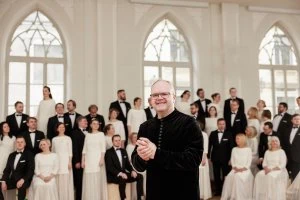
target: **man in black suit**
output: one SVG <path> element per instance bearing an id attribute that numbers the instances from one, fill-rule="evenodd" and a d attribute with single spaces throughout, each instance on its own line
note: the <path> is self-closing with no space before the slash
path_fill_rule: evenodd
<path id="1" fill-rule="evenodd" d="M 273 128 L 273 124 L 270 122 L 265 122 L 264 124 L 263 131 L 260 135 L 258 150 L 259 157 L 258 164 L 258 168 L 262 169 L 262 165 L 264 157 L 265 152 L 269 149 L 268 142 L 269 144 L 269 138 L 273 136 L 278 136 L 276 132 L 272 130 Z"/>
<path id="2" fill-rule="evenodd" d="M 156 115 L 156 112 L 152 105 L 151 98 L 150 96 L 148 99 L 149 106 L 145 109 L 144 109 L 145 111 L 147 120 L 153 119 Z"/>
<path id="3" fill-rule="evenodd" d="M 196 93 L 199 98 L 198 100 L 193 103 L 197 103 L 199 108 L 198 113 L 198 114 L 200 117 L 206 119 L 204 118 L 208 116 L 208 109 L 207 109 L 209 104 L 211 103 L 211 100 L 205 98 L 205 92 L 203 88 L 199 88 Z"/>
<path id="4" fill-rule="evenodd" d="M 291 177 L 292 181 L 295 179 L 300 170 L 300 155 L 299 157 L 300 149 L 300 115 L 295 113 L 292 117 L 292 125 L 286 132 L 281 135 L 282 140 L 281 141 L 283 149 L 284 149 L 288 159 L 287 168 Z"/>
<path id="5" fill-rule="evenodd" d="M 274 116 L 273 123 L 273 131 L 277 132 L 280 138 L 281 141 L 282 139 L 283 134 L 289 131 L 292 126 L 292 120 L 291 122 L 292 116 L 288 113 L 287 112 L 288 108 L 288 104 L 284 102 L 280 102 L 278 106 L 278 114 Z"/>
<path id="6" fill-rule="evenodd" d="M 107 176 L 107 181 L 108 183 L 112 183 L 119 184 L 119 189 L 120 195 L 122 200 L 126 199 L 125 188 L 126 190 L 126 183 L 130 183 L 136 181 L 137 181 L 137 199 L 140 200 L 143 195 L 143 176 L 134 171 L 133 167 L 130 163 L 126 150 L 122 149 L 121 146 L 121 139 L 120 135 L 114 135 L 112 138 L 113 147 L 107 150 L 105 154 L 105 160 Z"/>
<path id="7" fill-rule="evenodd" d="M 225 100 L 224 107 L 224 118 L 227 119 L 225 118 L 230 118 L 231 112 L 231 108 L 230 103 L 231 105 L 232 100 L 237 99 L 239 102 L 239 107 L 238 111 L 242 113 L 246 113 L 245 112 L 244 100 L 240 98 L 237 97 L 237 92 L 236 88 L 233 88 L 233 87 L 229 89 L 230 97 L 229 99 Z"/>
<path id="8" fill-rule="evenodd" d="M 76 192 L 76 200 L 81 200 L 82 198 L 82 192 L 83 170 L 81 166 L 82 156 L 82 152 L 84 144 L 85 136 L 88 132 L 87 131 L 88 123 L 86 118 L 82 116 L 79 116 L 77 120 L 78 125 L 78 129 L 73 131 L 71 135 L 73 152 L 72 162 L 73 166 L 73 170 L 74 184 Z"/>
<path id="9" fill-rule="evenodd" d="M 35 157 L 36 154 L 41 152 L 41 149 L 39 148 L 39 144 L 41 140 L 45 138 L 45 136 L 43 132 L 37 130 L 37 119 L 34 117 L 29 117 L 27 120 L 27 122 L 28 130 L 22 133 L 22 135 L 25 139 L 26 145 L 25 149 L 32 152 L 32 153 Z"/>
<path id="10" fill-rule="evenodd" d="M 16 112 L 15 113 L 6 117 L 6 121 L 8 124 L 10 128 L 10 132 L 15 136 L 17 136 L 28 129 L 27 124 L 26 126 L 26 121 L 29 116 L 23 113 L 24 108 L 24 104 L 22 102 L 18 101 L 14 104 Z"/>
<path id="11" fill-rule="evenodd" d="M 67 103 L 67 108 L 68 112 L 65 113 L 64 116 L 69 118 L 69 119 L 71 122 L 71 131 L 78 129 L 78 124 L 76 122 L 77 118 L 82 115 L 76 112 L 76 107 L 77 105 L 75 101 L 73 100 L 69 100 Z"/>
<path id="12" fill-rule="evenodd" d="M 113 108 L 119 111 L 119 113 L 117 119 L 123 122 L 125 130 L 126 140 L 127 142 L 128 138 L 128 134 L 127 119 L 127 114 L 131 107 L 130 103 L 126 102 L 126 95 L 125 90 L 121 89 L 117 91 L 118 100 L 116 101 L 111 103 L 109 109 Z"/>
<path id="13" fill-rule="evenodd" d="M 207 156 L 208 156 L 213 165 L 213 169 L 215 184 L 216 191 L 215 192 L 215 196 L 219 196 L 221 194 L 223 182 L 225 177 L 230 171 L 229 161 L 230 159 L 232 149 L 234 145 L 234 141 L 231 133 L 230 132 L 225 130 L 226 126 L 226 122 L 223 118 L 219 118 L 217 122 L 218 130 L 211 132 L 210 136 L 209 137 L 209 147 Z M 221 169 L 222 171 L 222 179 L 221 176 Z"/>
<path id="14" fill-rule="evenodd" d="M 66 127 L 65 135 L 70 135 L 72 130 L 72 126 L 70 118 L 68 116 L 64 115 L 64 104 L 60 103 L 58 103 L 55 105 L 55 109 L 57 114 L 54 116 L 49 118 L 47 126 L 47 137 L 50 141 L 51 140 L 57 135 L 56 130 L 56 125 L 60 122 L 64 123 Z"/>
<path id="15" fill-rule="evenodd" d="M 24 200 L 26 196 L 26 191 L 29 187 L 31 183 L 34 172 L 35 165 L 34 161 L 34 157 L 30 151 L 25 150 L 26 143 L 24 137 L 20 136 L 18 136 L 16 140 L 16 148 L 17 150 L 9 155 L 6 166 L 3 172 L 3 177 L 2 175 L 1 183 L 0 200 L 4 200 L 4 195 L 3 197 L 2 191 L 10 190 L 13 189 L 17 189 L 18 191 L 18 200 Z"/>
<path id="16" fill-rule="evenodd" d="M 227 130 L 232 133 L 232 135 L 235 142 L 235 136 L 239 133 L 245 133 L 245 130 L 247 126 L 247 119 L 244 112 L 240 111 L 239 108 L 239 100 L 235 99 L 233 100 L 232 100 L 230 105 L 231 109 L 231 113 L 230 115 L 226 115 L 225 122 L 226 120 L 226 130 Z"/>
<path id="17" fill-rule="evenodd" d="M 103 116 L 98 114 L 97 111 L 98 113 L 98 106 L 94 104 L 90 105 L 88 109 L 89 113 L 89 114 L 85 116 L 86 119 L 88 123 L 89 126 L 90 124 L 92 120 L 92 119 L 96 119 L 98 120 L 100 125 L 100 130 L 101 128 L 102 132 L 105 126 L 105 121 Z"/>
<path id="18" fill-rule="evenodd" d="M 199 109 L 199 105 L 196 103 L 192 103 L 191 105 L 190 103 L 190 108 L 191 114 L 196 121 L 199 122 L 201 129 L 204 130 L 205 126 L 205 119 L 204 117 L 199 115 L 198 113 Z"/>

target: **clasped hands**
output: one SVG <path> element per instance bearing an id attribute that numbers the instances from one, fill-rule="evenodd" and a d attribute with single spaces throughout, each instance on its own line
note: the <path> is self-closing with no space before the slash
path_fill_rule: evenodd
<path id="1" fill-rule="evenodd" d="M 136 145 L 138 146 L 137 148 L 137 152 L 138 154 L 143 160 L 148 161 L 151 159 L 155 159 L 154 158 L 156 151 L 157 148 L 155 144 L 150 141 L 149 139 L 142 137 L 138 139 Z"/>
<path id="2" fill-rule="evenodd" d="M 247 170 L 248 169 L 244 167 L 242 168 L 233 167 L 234 172 L 236 173 L 243 172 Z"/>

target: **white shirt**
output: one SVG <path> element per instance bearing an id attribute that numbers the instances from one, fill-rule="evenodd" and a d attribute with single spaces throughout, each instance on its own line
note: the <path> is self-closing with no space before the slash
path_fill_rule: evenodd
<path id="1" fill-rule="evenodd" d="M 218 136 L 219 143 L 221 143 L 222 138 L 224 133 L 223 132 L 225 131 L 217 130 L 219 131 Z"/>
<path id="2" fill-rule="evenodd" d="M 34 147 L 35 143 L 35 133 L 30 133 L 31 143 L 32 141 L 32 147 Z M 33 132 L 33 131 L 32 130 L 32 132 Z"/>
<path id="3" fill-rule="evenodd" d="M 57 115 L 58 121 L 62 123 L 64 123 L 64 119 L 63 115 L 61 116 Z"/>
<path id="4" fill-rule="evenodd" d="M 153 117 L 157 116 L 156 115 L 156 112 L 154 108 L 150 107 L 150 111 L 151 111 Z"/>
<path id="5" fill-rule="evenodd" d="M 231 126 L 233 126 L 237 112 L 230 111 L 232 112 L 231 115 Z M 234 113 L 236 114 L 233 114 Z"/>
<path id="6" fill-rule="evenodd" d="M 122 157 L 121 150 L 116 150 L 117 148 L 120 149 L 119 148 L 114 146 L 114 148 L 115 150 L 121 166 L 122 168 Z"/>
<path id="7" fill-rule="evenodd" d="M 119 100 L 119 103 L 122 111 L 126 119 L 127 115 L 127 111 L 126 113 L 127 110 L 126 107 L 125 102 L 120 103 L 122 102 Z"/>
<path id="8" fill-rule="evenodd" d="M 73 129 L 75 122 L 76 114 L 75 111 L 73 115 L 70 114 L 72 113 L 69 113 L 69 116 L 71 120 L 72 126 Z"/>
<path id="9" fill-rule="evenodd" d="M 292 130 L 290 136 L 290 144 L 292 144 L 295 136 L 298 131 L 298 128 L 292 128 Z"/>
<path id="10" fill-rule="evenodd" d="M 280 122 L 285 113 L 282 113 L 278 115 L 273 119 L 273 131 L 276 131 L 277 132 Z"/>
<path id="11" fill-rule="evenodd" d="M 16 169 L 17 165 L 22 154 L 20 153 L 18 153 L 15 158 L 14 163 L 14 169 Z M 22 152 L 23 154 L 23 151 L 19 151 Z"/>
<path id="12" fill-rule="evenodd" d="M 20 128 L 22 120 L 22 116 L 23 115 L 19 113 L 15 113 L 16 120 L 19 128 Z M 17 115 L 21 115 L 21 116 L 17 116 Z"/>
<path id="13" fill-rule="evenodd" d="M 206 103 L 205 99 L 200 99 L 201 104 L 204 111 L 205 113 L 206 111 Z"/>
<path id="14" fill-rule="evenodd" d="M 81 128 L 80 129 L 84 134 L 85 135 L 89 132 L 85 129 Z"/>

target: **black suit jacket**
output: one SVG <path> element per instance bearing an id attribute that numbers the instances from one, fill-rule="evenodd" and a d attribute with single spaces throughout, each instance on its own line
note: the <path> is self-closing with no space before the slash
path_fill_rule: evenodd
<path id="1" fill-rule="evenodd" d="M 107 176 L 107 182 L 110 183 L 119 183 L 119 178 L 116 176 L 121 172 L 125 173 L 129 173 L 134 170 L 130 163 L 126 150 L 122 149 L 120 149 L 122 157 L 122 167 L 121 165 L 114 147 L 112 147 L 106 151 L 105 156 L 105 160 Z"/>
<path id="2" fill-rule="evenodd" d="M 45 136 L 43 132 L 37 130 L 36 132 L 35 130 L 35 139 L 34 146 L 32 143 L 29 131 L 28 130 L 22 133 L 22 134 L 25 139 L 26 143 L 26 145 L 25 149 L 29 151 L 35 156 L 36 154 L 41 152 L 40 147 L 39 149 L 39 144 L 41 140 L 45 138 Z"/>
<path id="3" fill-rule="evenodd" d="M 147 120 L 152 119 L 156 116 L 153 116 L 151 111 L 150 108 L 151 107 L 147 107 L 147 108 L 143 110 L 145 111 Z"/>
<path id="4" fill-rule="evenodd" d="M 78 129 L 77 118 L 81 116 L 82 116 L 82 115 L 76 112 L 74 113 L 76 113 L 75 118 L 74 126 L 72 128 L 72 123 L 71 123 L 70 130 L 71 131 Z M 70 114 L 68 113 L 70 112 L 66 112 L 64 115 L 64 117 L 67 117 L 70 121 L 71 122 Z"/>
<path id="5" fill-rule="evenodd" d="M 280 122 L 278 127 L 277 132 L 281 140 L 282 140 L 282 136 L 289 131 L 292 127 L 292 123 L 291 121 L 292 117 L 289 113 L 285 113 L 282 118 Z M 274 120 L 278 115 L 278 114 L 274 116 Z"/>
<path id="6" fill-rule="evenodd" d="M 232 127 L 231 124 L 231 112 L 230 110 L 230 115 L 226 115 L 225 122 L 226 120 L 226 130 L 232 133 L 233 138 L 235 141 L 235 138 L 236 134 L 241 133 L 245 133 L 245 130 L 247 126 L 247 120 L 246 115 L 242 112 L 238 111 L 236 114 L 235 119 Z"/>
<path id="7" fill-rule="evenodd" d="M 57 115 L 54 116 L 49 118 L 47 126 L 47 138 L 51 140 L 52 142 L 52 140 L 56 135 L 57 137 L 57 134 L 55 130 L 56 126 L 59 122 Z M 65 134 L 69 136 L 70 136 L 72 130 L 71 126 L 71 122 L 70 118 L 65 115 L 64 116 L 64 123 L 66 127 Z"/>
<path id="8" fill-rule="evenodd" d="M 282 138 L 281 143 L 283 144 L 281 144 L 287 156 L 288 160 L 288 161 L 295 162 L 300 164 L 300 155 L 299 157 L 300 149 L 300 128 L 298 128 L 298 130 L 291 144 L 290 141 L 290 135 L 292 131 L 292 127 L 288 128 L 290 129 L 285 130 L 287 131 L 280 137 Z"/>
<path id="9" fill-rule="evenodd" d="M 268 139 L 269 135 L 268 137 L 263 131 L 260 135 L 259 144 L 258 148 L 259 158 L 264 158 L 264 156 L 265 152 L 269 149 L 268 144 Z M 270 136 L 278 136 L 278 135 L 274 130 Z"/>
<path id="10" fill-rule="evenodd" d="M 199 98 L 198 100 L 194 102 L 194 103 L 198 104 L 199 110 L 198 109 L 198 114 L 200 117 L 205 119 L 205 117 L 208 117 L 208 106 L 211 102 L 211 100 L 207 99 L 205 99 L 206 105 L 206 107 L 204 111 L 200 100 Z"/>
<path id="11" fill-rule="evenodd" d="M 85 136 L 85 134 L 79 129 L 75 130 L 74 130 L 71 135 L 72 142 L 73 154 L 72 160 L 73 164 L 75 164 L 79 162 L 81 163 L 82 157 L 82 152 L 84 144 Z"/>
<path id="12" fill-rule="evenodd" d="M 10 128 L 10 132 L 15 136 L 17 136 L 28 129 L 28 127 L 26 121 L 29 116 L 25 114 L 22 114 L 22 118 L 20 128 L 19 128 L 16 120 L 15 113 L 6 117 L 6 121 L 8 124 Z"/>
<path id="13" fill-rule="evenodd" d="M 211 132 L 210 136 L 209 137 L 209 141 L 208 158 L 211 159 L 212 162 L 218 162 L 225 163 L 225 164 L 229 162 L 231 156 L 231 152 L 234 145 L 234 141 L 233 137 L 231 133 L 227 131 L 224 131 L 223 136 L 220 143 L 219 144 L 218 134 L 218 130 Z"/>
<path id="14" fill-rule="evenodd" d="M 225 99 L 224 108 L 224 118 L 228 118 L 228 115 L 230 118 L 231 114 L 231 109 L 230 104 L 231 98 L 230 98 L 226 100 Z M 239 107 L 238 111 L 242 113 L 246 113 L 245 112 L 244 100 L 240 98 L 236 97 L 236 98 L 239 102 Z"/>
<path id="15" fill-rule="evenodd" d="M 93 117 L 89 114 L 85 116 L 88 122 L 88 124 L 89 126 L 93 118 L 94 120 L 94 118 L 97 119 L 99 121 L 101 130 L 103 130 L 105 126 L 105 121 L 103 116 L 98 114 L 97 113 L 96 117 Z"/>
<path id="16" fill-rule="evenodd" d="M 10 181 L 15 183 L 21 179 L 24 179 L 24 184 L 27 189 L 30 185 L 31 181 L 34 174 L 35 165 L 34 158 L 33 154 L 30 151 L 24 150 L 23 154 L 22 154 L 16 167 L 16 169 L 14 169 L 14 163 L 17 152 L 14 152 L 9 155 L 6 166 L 3 172 L 2 181 L 8 182 Z"/>

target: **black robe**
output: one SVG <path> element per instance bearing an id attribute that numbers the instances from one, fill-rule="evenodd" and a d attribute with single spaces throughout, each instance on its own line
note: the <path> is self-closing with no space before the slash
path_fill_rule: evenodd
<path id="1" fill-rule="evenodd" d="M 143 123 L 140 127 L 138 137 L 143 137 L 147 138 L 154 143 L 157 147 L 154 159 L 147 162 L 141 159 L 138 155 L 136 150 L 136 148 L 132 154 L 132 162 L 136 170 L 141 171 L 147 170 L 146 197 L 147 200 L 166 200 L 170 199 L 175 200 L 200 200 L 199 181 L 199 166 L 201 161 L 203 150 L 203 139 L 200 128 L 195 119 L 176 110 L 164 118 L 160 119 L 156 117 Z M 161 137 L 161 142 L 159 142 L 159 137 Z M 160 135 L 160 130 L 162 131 Z"/>

